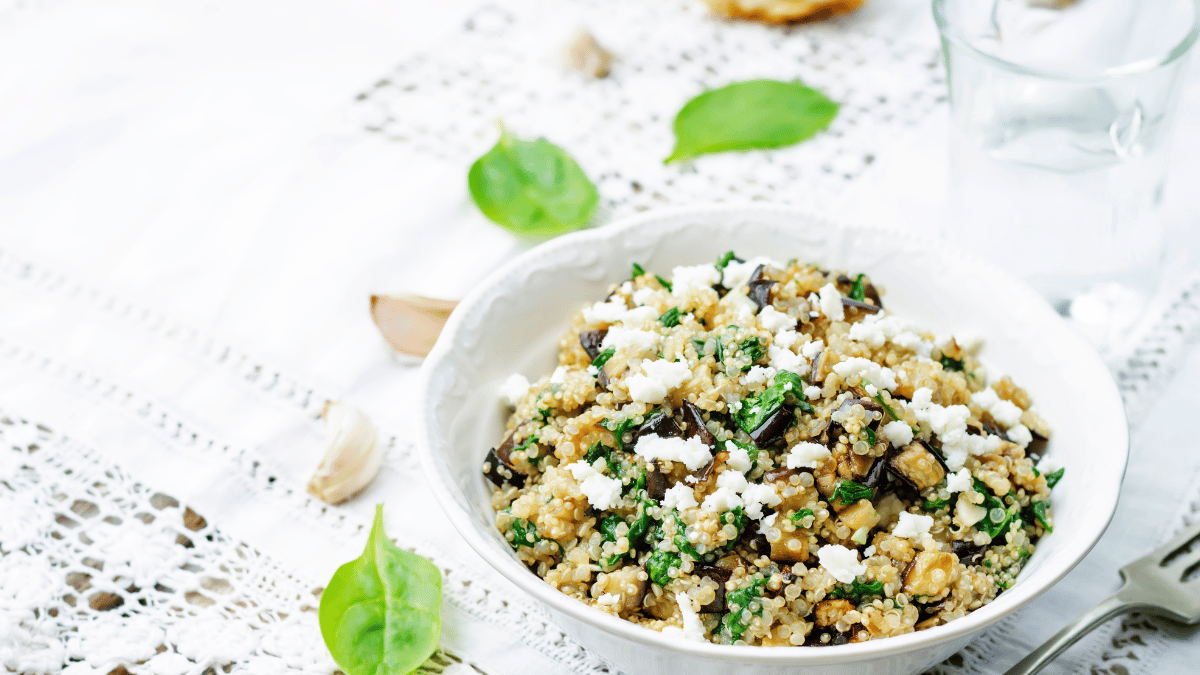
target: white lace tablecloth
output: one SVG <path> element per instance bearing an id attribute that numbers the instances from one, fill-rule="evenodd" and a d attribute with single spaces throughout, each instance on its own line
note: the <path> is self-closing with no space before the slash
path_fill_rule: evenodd
<path id="1" fill-rule="evenodd" d="M 0 390 L 0 666 L 14 673 L 330 673 L 335 667 L 320 642 L 314 611 L 319 590 L 339 564 L 359 555 L 374 504 L 384 501 L 389 533 L 443 568 L 446 594 L 443 646 L 424 672 L 576 674 L 614 672 L 554 626 L 538 608 L 469 550 L 435 508 L 412 452 L 416 364 L 391 355 L 365 312 L 369 294 L 402 290 L 456 298 L 496 265 L 528 246 L 482 218 L 465 195 L 465 166 L 494 142 L 497 119 L 521 135 L 544 135 L 568 148 L 599 184 L 603 203 L 600 222 L 658 205 L 717 199 L 795 202 L 839 220 L 896 221 L 918 229 L 933 227 L 943 198 L 945 107 L 942 65 L 925 2 L 872 0 L 856 17 L 783 29 L 712 21 L 696 2 L 647 0 L 445 3 L 423 8 L 356 2 L 205 2 L 176 6 L 132 0 L 34 0 L 0 6 Z M 1130 348 L 1110 358 L 1135 428 L 1130 469 L 1120 510 L 1106 538 L 1066 581 L 935 670 L 944 673 L 998 673 L 1118 584 L 1117 567 L 1155 546 L 1200 511 L 1200 462 L 1188 423 L 1198 404 L 1200 300 L 1193 197 L 1178 189 L 1167 196 L 1178 239 L 1159 304 Z M 844 104 L 831 129 L 811 142 L 775 152 L 720 155 L 685 166 L 664 166 L 671 116 L 683 101 L 706 87 L 756 76 L 804 79 Z M 386 469 L 363 496 L 334 508 L 308 497 L 302 488 L 322 452 L 320 408 L 329 399 L 346 399 L 370 414 L 388 440 Z M 1192 673 L 1200 644 L 1138 617 L 1113 622 L 1070 651 L 1046 672 Z M 619 56 L 611 78 L 592 83 L 558 70 L 552 49 L 580 21 Z M 1200 178 L 1200 120 L 1184 115 L 1172 185 Z M 1196 110 L 1200 90 L 1194 77 L 1183 108 Z"/>

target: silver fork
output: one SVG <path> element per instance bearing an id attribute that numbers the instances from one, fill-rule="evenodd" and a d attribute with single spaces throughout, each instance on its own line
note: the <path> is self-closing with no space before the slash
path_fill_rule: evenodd
<path id="1" fill-rule="evenodd" d="M 1005 675 L 1033 675 L 1073 644 L 1101 623 L 1117 615 L 1135 611 L 1160 617 L 1179 623 L 1193 625 L 1200 621 L 1200 575 L 1200 523 L 1196 523 L 1155 551 L 1123 567 L 1120 571 L 1124 584 L 1118 592 L 1096 605 L 1010 669 Z"/>

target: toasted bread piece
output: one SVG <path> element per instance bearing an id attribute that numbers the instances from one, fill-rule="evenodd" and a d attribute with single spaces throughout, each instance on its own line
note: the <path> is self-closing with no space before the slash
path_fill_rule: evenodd
<path id="1" fill-rule="evenodd" d="M 863 0 L 704 0 L 716 14 L 728 17 L 757 20 L 769 23 L 784 23 L 806 19 L 822 18 L 830 15 L 852 11 L 861 6 Z"/>

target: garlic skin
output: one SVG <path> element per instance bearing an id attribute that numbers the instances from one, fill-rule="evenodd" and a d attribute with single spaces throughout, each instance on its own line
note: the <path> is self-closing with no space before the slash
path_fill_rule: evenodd
<path id="1" fill-rule="evenodd" d="M 377 475 L 382 465 L 383 453 L 378 441 L 377 430 L 369 418 L 352 406 L 342 401 L 328 402 L 320 415 L 326 420 L 325 435 L 326 452 L 306 487 L 309 493 L 330 504 L 339 504 L 355 496 L 369 485 Z"/>

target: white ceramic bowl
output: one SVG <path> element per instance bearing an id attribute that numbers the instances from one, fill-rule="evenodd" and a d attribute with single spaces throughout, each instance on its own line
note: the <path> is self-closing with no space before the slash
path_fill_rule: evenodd
<path id="1" fill-rule="evenodd" d="M 994 266 L 936 241 L 888 231 L 835 226 L 786 207 L 714 205 L 649 212 L 606 227 L 559 237 L 528 252 L 496 271 L 457 307 L 424 365 L 420 441 L 423 463 L 438 499 L 457 529 L 486 561 L 543 605 L 561 627 L 623 671 L 639 675 L 743 673 L 760 675 L 802 671 L 809 674 L 910 675 L 945 659 L 992 624 L 1032 600 L 1073 569 L 1099 539 L 1114 513 L 1127 458 L 1127 425 L 1119 392 L 1100 358 L 1031 288 Z M 628 278 L 631 261 L 665 275 L 675 266 L 712 261 L 731 248 L 744 257 L 763 254 L 782 260 L 796 257 L 836 269 L 863 270 L 886 289 L 885 307 L 933 332 L 973 329 L 987 337 L 982 357 L 994 377 L 1005 372 L 1029 391 L 1054 433 L 1049 452 L 1068 472 L 1053 494 L 1055 531 L 1043 538 L 1014 587 L 983 608 L 949 624 L 902 636 L 834 647 L 765 648 L 698 643 L 664 635 L 604 614 L 557 592 L 521 564 L 493 525 L 488 486 L 479 469 L 486 453 L 501 440 L 505 418 L 497 393 L 499 385 L 515 371 L 534 379 L 554 369 L 557 342 L 574 311 L 605 296 L 609 285 Z"/>

